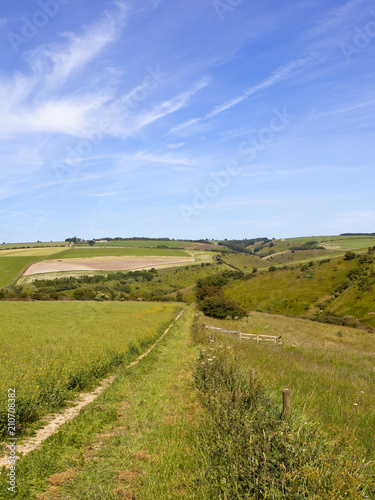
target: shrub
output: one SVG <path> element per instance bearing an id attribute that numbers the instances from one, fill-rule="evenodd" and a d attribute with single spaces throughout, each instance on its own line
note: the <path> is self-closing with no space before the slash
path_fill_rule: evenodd
<path id="1" fill-rule="evenodd" d="M 208 316 L 216 318 L 224 319 L 228 317 L 234 318 L 247 316 L 247 312 L 238 304 L 233 300 L 227 298 L 223 296 L 208 296 L 200 302 L 200 309 Z"/>
<path id="2" fill-rule="evenodd" d="M 355 253 L 351 251 L 347 251 L 344 256 L 344 260 L 351 260 L 355 258 L 356 256 L 356 254 Z"/>
<path id="3" fill-rule="evenodd" d="M 365 464 L 351 446 L 349 438 L 338 436 L 330 437 L 318 426 L 294 413 L 289 421 L 281 419 L 280 409 L 267 396 L 265 387 L 251 376 L 243 372 L 237 358 L 221 346 L 215 348 L 216 341 L 210 349 L 202 349 L 196 365 L 195 380 L 205 412 L 199 432 L 201 461 L 200 480 L 207 490 L 207 498 L 234 499 L 259 499 L 290 500 L 313 499 L 329 500 L 370 498 L 369 482 L 371 478 L 371 463 Z M 196 339 L 203 335 L 202 330 L 193 325 L 193 334 Z"/>

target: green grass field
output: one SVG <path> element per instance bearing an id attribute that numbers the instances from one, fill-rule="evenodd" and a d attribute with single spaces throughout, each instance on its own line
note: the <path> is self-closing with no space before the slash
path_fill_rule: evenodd
<path id="1" fill-rule="evenodd" d="M 62 248 L 49 247 L 45 248 L 15 249 L 5 249 L 0 252 L 0 288 L 11 284 L 23 270 L 35 261 L 45 256 L 46 257 L 61 252 Z"/>
<path id="2" fill-rule="evenodd" d="M 188 309 L 153 351 L 138 364 L 127 370 L 119 368 L 116 379 L 98 399 L 85 408 L 72 422 L 62 427 L 58 433 L 44 442 L 42 447 L 17 462 L 17 495 L 7 491 L 6 475 L 0 475 L 0 498 L 40 499 L 55 498 L 97 499 L 136 498 L 147 500 L 203 499 L 208 498 L 202 491 L 204 479 L 197 486 L 197 480 L 202 473 L 200 468 L 198 438 L 200 408 L 197 399 L 197 392 L 192 383 L 192 373 L 197 351 L 190 338 L 190 326 L 194 312 Z"/>
<path id="3" fill-rule="evenodd" d="M 259 272 L 249 280 L 235 281 L 227 286 L 225 291 L 226 295 L 236 300 L 244 307 L 250 310 L 258 310 L 269 313 L 288 314 L 296 316 L 312 316 L 322 312 L 339 314 L 343 316 L 352 315 L 362 322 L 375 327 L 375 307 L 375 297 L 373 292 L 374 278 L 374 265 L 370 253 L 368 261 L 362 262 L 360 258 L 345 260 L 341 258 L 332 258 L 327 262 L 312 262 L 307 264 L 278 269 L 272 272 L 268 271 Z"/>
<path id="4" fill-rule="evenodd" d="M 95 379 L 100 378 L 127 359 L 143 350 L 157 337 L 161 334 L 174 317 L 177 309 L 175 304 L 136 303 L 60 302 L 1 302 L 0 307 L 0 315 L 2 319 L 0 327 L 0 417 L 1 426 L 0 431 L 4 430 L 6 413 L 5 398 L 9 388 L 16 388 L 17 412 L 19 423 L 30 422 L 41 416 L 49 409 L 58 407 L 69 395 L 70 391 L 88 387 Z"/>
<path id="5" fill-rule="evenodd" d="M 258 256 L 250 255 L 243 253 L 239 253 L 228 253 L 218 258 L 230 267 L 236 269 L 242 270 L 246 272 L 251 272 L 254 267 L 258 269 L 268 267 L 272 264 L 265 260 L 261 260 Z"/>
<path id="6" fill-rule="evenodd" d="M 315 241 L 320 245 L 329 249 L 331 248 L 343 252 L 347 250 L 365 251 L 369 247 L 375 246 L 375 237 L 361 236 L 309 236 L 307 237 L 303 237 L 280 239 L 273 240 L 270 247 L 270 243 L 263 246 L 258 255 L 262 256 L 272 250 L 275 252 L 281 252 L 289 250 L 293 247 L 301 245 L 310 241 Z M 252 249 L 258 245 L 248 247 Z"/>
<path id="7" fill-rule="evenodd" d="M 31 248 L 58 247 L 65 247 L 69 246 L 69 242 L 29 242 L 27 243 L 6 243 L 0 244 L 0 255 L 2 250 L 16 249 Z"/>
<path id="8" fill-rule="evenodd" d="M 299 263 L 308 262 L 312 260 L 321 260 L 330 257 L 335 257 L 343 255 L 344 251 L 329 249 L 325 249 L 323 250 L 306 250 L 284 251 L 284 252 L 262 258 L 261 261 L 263 264 L 267 263 L 267 265 L 277 265 Z M 258 266 L 262 268 L 262 264 Z"/>
<path id="9" fill-rule="evenodd" d="M 90 247 L 86 248 L 74 248 L 63 251 L 56 257 L 52 255 L 45 260 L 63 259 L 101 257 L 110 257 L 133 256 L 137 257 L 142 256 L 149 257 L 147 256 L 174 257 L 192 257 L 188 253 L 183 250 L 148 248 L 101 248 Z"/>
<path id="10" fill-rule="evenodd" d="M 178 240 L 174 241 L 168 240 L 151 240 L 145 239 L 143 240 L 114 240 L 107 242 L 96 242 L 94 246 L 103 247 L 115 247 L 138 248 L 156 248 L 159 246 L 166 246 L 169 248 L 185 248 L 190 247 L 192 243 L 188 241 L 182 241 Z M 82 245 L 76 245 L 76 248 L 80 248 Z"/>
<path id="11" fill-rule="evenodd" d="M 373 431 L 375 424 L 375 416 L 373 410 L 375 406 L 375 379 L 373 365 L 375 350 L 374 334 L 351 328 L 324 324 L 293 318 L 253 312 L 249 317 L 239 321 L 217 320 L 205 318 L 206 324 L 232 330 L 239 328 L 242 332 L 277 336 L 281 335 L 283 344 L 279 345 L 249 341 L 239 341 L 234 334 L 211 332 L 230 342 L 243 368 L 249 372 L 254 367 L 258 376 L 270 391 L 272 398 L 279 406 L 282 402 L 281 393 L 285 387 L 291 388 L 293 408 L 301 413 L 306 412 L 307 417 L 324 424 L 329 431 L 335 433 L 335 429 L 352 434 L 362 447 L 366 448 L 369 458 L 375 454 L 375 439 Z"/>
<path id="12" fill-rule="evenodd" d="M 16 257 L 9 256 L 0 258 L 0 287 L 6 286 L 12 283 L 21 272 L 36 260 L 37 260 L 35 256 L 21 257 Z"/>

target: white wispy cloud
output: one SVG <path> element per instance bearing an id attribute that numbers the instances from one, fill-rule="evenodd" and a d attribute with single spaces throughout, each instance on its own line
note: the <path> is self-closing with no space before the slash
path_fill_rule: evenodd
<path id="1" fill-rule="evenodd" d="M 228 100 L 224 103 L 216 106 L 213 110 L 209 112 L 204 116 L 191 119 L 181 123 L 171 129 L 169 133 L 174 133 L 203 121 L 211 118 L 235 106 L 253 95 L 261 92 L 281 82 L 291 78 L 312 65 L 321 61 L 321 54 L 317 53 L 313 53 L 292 61 L 276 69 L 269 77 L 257 84 L 247 89 L 240 95 L 234 97 Z"/>
<path id="2" fill-rule="evenodd" d="M 153 163 L 157 163 L 171 165 L 191 165 L 194 163 L 189 159 L 184 156 L 176 156 L 171 153 L 162 154 L 154 152 L 144 151 L 137 151 L 136 153 L 131 155 L 127 154 L 122 155 L 121 159 L 129 161 L 130 160 L 137 162 L 147 163 L 148 164 Z"/>
<path id="3" fill-rule="evenodd" d="M 192 88 L 158 104 L 154 105 L 151 110 L 140 112 L 133 117 L 133 120 L 126 119 L 126 123 L 122 125 L 123 129 L 122 133 L 123 137 L 130 135 L 166 116 L 182 109 L 188 105 L 195 94 L 209 85 L 208 79 L 204 78 L 196 83 Z"/>
<path id="4" fill-rule="evenodd" d="M 206 118 L 210 118 L 238 104 L 250 96 L 260 92 L 270 87 L 288 79 L 294 76 L 306 68 L 319 61 L 320 59 L 320 54 L 311 54 L 309 55 L 292 61 L 280 67 L 266 79 L 258 84 L 247 89 L 242 95 L 234 97 L 223 104 L 217 106 L 210 112 L 206 116 Z"/>
<path id="5" fill-rule="evenodd" d="M 316 114 L 318 113 L 313 113 L 310 119 L 315 119 L 323 117 L 336 115 L 349 112 L 354 111 L 358 109 L 369 107 L 374 105 L 375 104 L 375 100 L 369 100 L 371 101 L 367 101 L 359 103 L 354 104 L 350 106 L 347 106 L 329 111 L 322 113 Z"/>
<path id="6" fill-rule="evenodd" d="M 170 133 L 178 132 L 178 131 L 197 123 L 198 123 L 203 120 L 201 119 L 203 118 L 195 118 L 184 122 L 174 127 L 170 130 Z"/>
<path id="7" fill-rule="evenodd" d="M 367 0 L 349 0 L 344 4 L 332 10 L 318 23 L 305 33 L 305 37 L 309 39 L 314 39 L 320 37 L 328 32 L 331 32 L 341 25 L 345 23 L 349 20 L 352 24 L 354 18 L 358 13 L 358 9 L 368 3 Z"/>
<path id="8" fill-rule="evenodd" d="M 56 88 L 61 88 L 71 75 L 82 70 L 91 62 L 98 57 L 103 50 L 110 44 L 115 41 L 124 22 L 127 10 L 125 4 L 118 3 L 119 10 L 107 12 L 102 20 L 86 29 L 82 36 L 78 36 L 68 32 L 61 34 L 67 39 L 66 43 L 58 46 L 43 46 L 32 54 L 31 61 L 35 72 L 45 76 L 47 69 L 46 87 Z M 52 71 L 48 71 L 52 64 Z"/>
<path id="9" fill-rule="evenodd" d="M 88 114 L 98 109 L 111 98 L 110 89 L 104 90 L 100 88 L 94 89 L 84 85 L 76 87 L 69 93 L 66 89 L 62 92 L 65 84 L 79 72 L 83 72 L 119 35 L 120 30 L 124 23 L 127 11 L 126 4 L 122 2 L 115 2 L 116 10 L 107 12 L 100 21 L 85 29 L 84 33 L 80 36 L 69 33 L 64 33 L 65 42 L 45 45 L 28 54 L 27 61 L 29 65 L 30 71 L 23 73 L 15 73 L 13 77 L 0 78 L 0 101 L 2 112 L 2 118 L 0 126 L 0 137 L 7 138 L 19 134 L 31 132 L 56 132 L 75 135 L 82 135 L 82 131 L 87 125 Z"/>

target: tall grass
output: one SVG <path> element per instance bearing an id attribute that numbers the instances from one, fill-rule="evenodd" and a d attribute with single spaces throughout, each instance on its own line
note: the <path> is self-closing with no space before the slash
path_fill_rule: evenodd
<path id="1" fill-rule="evenodd" d="M 373 498 L 375 490 L 368 467 L 358 449 L 351 447 L 350 438 L 340 435 L 332 439 L 320 425 L 311 423 L 306 415 L 296 412 L 290 421 L 281 420 L 281 409 L 268 397 L 266 387 L 246 371 L 231 346 L 222 342 L 211 342 L 200 354 L 196 367 L 195 380 L 201 395 L 201 400 L 208 413 L 200 434 L 202 461 L 202 481 L 208 482 L 210 489 L 210 498 L 231 499 L 330 499 L 348 499 Z M 203 341 L 202 329 L 197 320 L 193 328 L 196 339 Z"/>
<path id="2" fill-rule="evenodd" d="M 238 322 L 214 320 L 206 318 L 206 323 L 226 329 L 234 330 L 238 327 L 242 332 L 282 336 L 282 344 L 277 345 L 247 341 L 239 342 L 233 334 L 218 334 L 219 338 L 229 342 L 243 368 L 249 371 L 252 367 L 267 385 L 275 400 L 280 401 L 282 388 L 288 387 L 292 390 L 293 406 L 300 411 L 307 411 L 311 417 L 335 432 L 342 432 L 351 434 L 353 440 L 358 440 L 359 445 L 365 448 L 369 458 L 375 455 L 375 415 L 373 410 L 375 406 L 374 347 L 374 334 L 351 328 L 319 323 L 288 317 L 258 313 L 251 313 L 250 317 Z"/>
<path id="3" fill-rule="evenodd" d="M 4 433 L 7 419 L 6 399 L 8 388 L 16 388 L 16 406 L 17 422 L 22 425 L 35 420 L 48 411 L 57 408 L 75 391 L 87 388 L 94 380 L 102 377 L 124 361 L 135 357 L 157 338 L 171 321 L 176 311 L 176 306 L 171 304 L 121 303 L 71 303 L 41 303 L 8 302 L 0 304 L 0 313 L 2 320 L 0 327 L 0 434 Z"/>

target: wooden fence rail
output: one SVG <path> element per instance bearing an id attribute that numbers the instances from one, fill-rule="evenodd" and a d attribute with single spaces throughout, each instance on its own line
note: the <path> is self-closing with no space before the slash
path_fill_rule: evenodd
<path id="1" fill-rule="evenodd" d="M 209 330 L 219 330 L 226 333 L 233 333 L 238 335 L 239 339 L 250 340 L 262 341 L 270 341 L 276 344 L 281 340 L 281 336 L 278 337 L 274 336 L 255 334 L 242 333 L 238 330 L 234 331 L 221 329 L 221 328 L 209 326 L 204 324 L 205 329 L 210 339 L 212 338 L 211 333 L 210 335 Z M 285 388 L 282 393 L 283 401 L 283 405 L 281 413 L 281 418 L 285 420 L 290 419 L 292 411 L 291 402 L 291 392 L 289 388 Z M 252 384 L 256 379 L 256 375 L 255 370 L 253 367 L 250 371 L 250 380 Z M 276 406 L 279 406 L 275 402 L 271 399 Z"/>
<path id="2" fill-rule="evenodd" d="M 280 337 L 258 334 L 254 334 L 244 333 L 237 330 L 238 331 L 227 330 L 216 327 L 205 325 L 205 328 L 208 329 L 220 330 L 221 332 L 228 333 L 233 333 L 237 335 L 238 335 L 239 340 L 254 340 L 258 343 L 261 341 L 272 342 L 276 344 L 280 341 Z"/>

